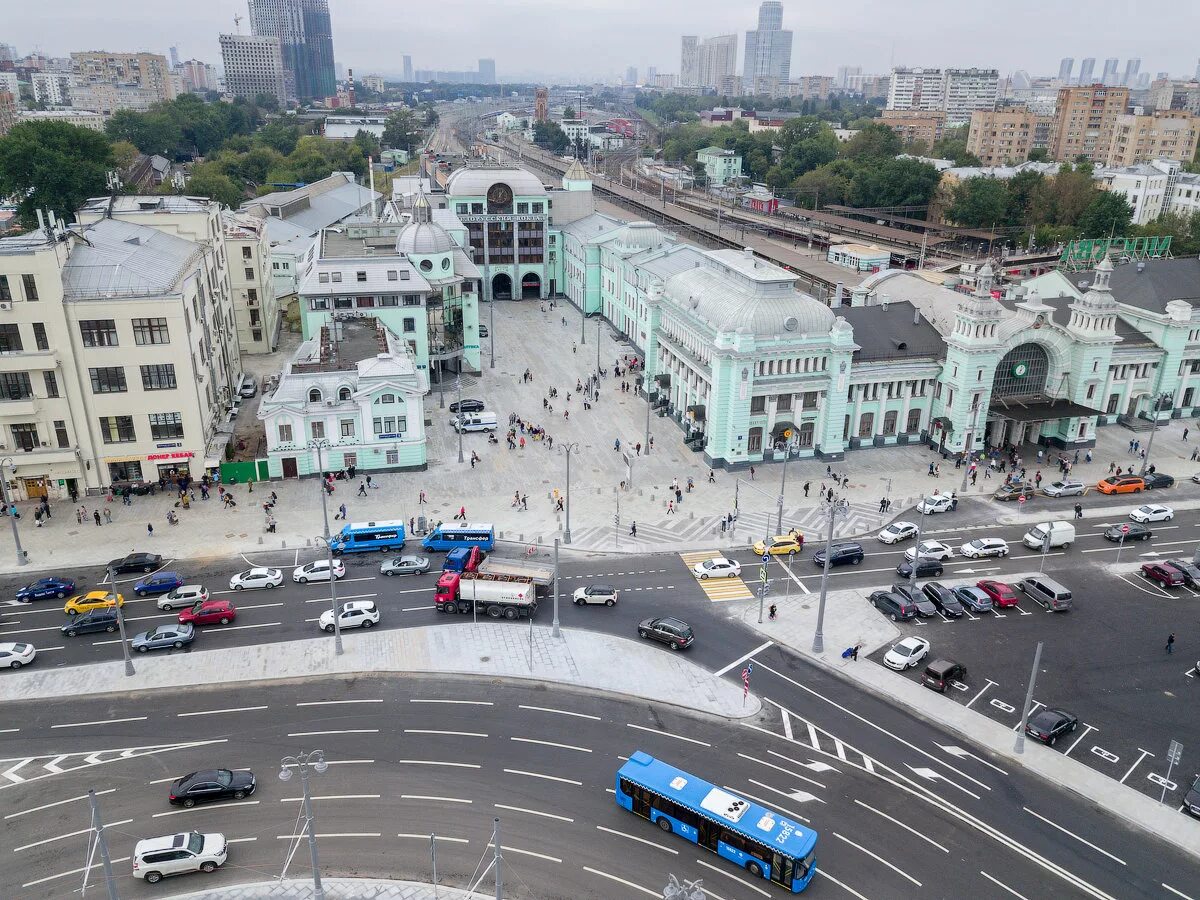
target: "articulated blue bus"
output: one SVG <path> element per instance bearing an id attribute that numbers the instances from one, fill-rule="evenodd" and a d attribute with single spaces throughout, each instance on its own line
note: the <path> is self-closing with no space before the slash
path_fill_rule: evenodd
<path id="1" fill-rule="evenodd" d="M 798 893 L 808 886 L 816 869 L 815 852 L 817 833 L 772 810 L 752 803 L 637 750 L 616 774 L 615 797 L 618 805 L 657 824 L 663 831 L 675 833 L 714 852 L 756 875 Z"/>
<path id="2" fill-rule="evenodd" d="M 346 524 L 340 532 L 330 537 L 330 546 L 335 554 L 380 550 L 384 552 L 399 551 L 406 545 L 405 521 L 401 520 L 385 520 L 376 522 L 352 523 Z"/>
<path id="3" fill-rule="evenodd" d="M 477 546 L 484 551 L 489 552 L 494 548 L 495 542 L 494 527 L 489 524 L 443 524 L 437 527 L 422 540 L 422 547 L 427 551 L 448 551 L 453 549 Z"/>

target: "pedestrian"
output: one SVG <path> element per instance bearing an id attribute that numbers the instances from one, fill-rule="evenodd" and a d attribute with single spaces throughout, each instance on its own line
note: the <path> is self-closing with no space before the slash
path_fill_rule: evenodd
<path id="1" fill-rule="evenodd" d="M 556 511 L 564 511 L 564 498 L 560 496 L 557 501 L 556 507 Z"/>
<path id="2" fill-rule="evenodd" d="M 940 478 L 940 463 L 937 463 L 934 467 L 933 473 L 935 478 Z"/>
<path id="3" fill-rule="evenodd" d="M 577 353 L 577 346 L 574 342 L 573 345 L 573 353 Z"/>
<path id="4" fill-rule="evenodd" d="M 519 444 L 520 450 L 524 451 L 526 443 L 525 438 L 522 434 L 519 440 Z"/>
<path id="5" fill-rule="evenodd" d="M 976 484 L 978 473 L 977 471 L 972 471 L 970 476 L 971 480 L 971 485 L 973 486 Z"/>
<path id="6" fill-rule="evenodd" d="M 1085 460 L 1087 463 L 1091 463 L 1093 459 L 1093 452 L 1090 447 L 1085 454 Z"/>
<path id="7" fill-rule="evenodd" d="M 769 606 L 768 615 L 769 620 L 774 621 L 777 617 L 777 605 L 773 603 Z"/>
<path id="8" fill-rule="evenodd" d="M 466 521 L 465 506 L 460 506 L 460 509 L 453 518 L 457 520 L 460 520 L 465 523 Z"/>
<path id="9" fill-rule="evenodd" d="M 112 520 L 112 516 L 111 511 L 108 507 L 104 507 L 104 518 L 106 524 L 111 524 Z"/>
<path id="10" fill-rule="evenodd" d="M 1185 427 L 1183 431 L 1183 441 L 1186 442 L 1188 437 L 1189 432 L 1189 428 Z"/>
<path id="11" fill-rule="evenodd" d="M 1110 461 L 1108 470 L 1110 474 L 1113 474 L 1116 468 L 1115 461 Z"/>
<path id="12" fill-rule="evenodd" d="M 249 478 L 248 485 L 248 493 L 253 493 L 253 488 L 254 480 Z"/>
<path id="13" fill-rule="evenodd" d="M 82 524 L 83 518 L 82 507 L 76 510 L 77 520 L 77 524 Z"/>
<path id="14" fill-rule="evenodd" d="M 708 477 L 708 483 L 715 483 L 715 472 L 711 468 Z"/>
<path id="15" fill-rule="evenodd" d="M 410 535 L 415 533 L 415 517 L 410 517 L 409 524 L 409 531 Z"/>
<path id="16" fill-rule="evenodd" d="M 752 466 L 749 469 L 750 479 L 754 481 L 755 475 L 755 468 L 756 467 Z"/>
<path id="17" fill-rule="evenodd" d="M 527 494 L 521 494 L 521 509 L 527 511 L 528 508 L 527 503 Z"/>
<path id="18" fill-rule="evenodd" d="M 1173 632 L 1168 635 L 1165 651 L 1169 654 L 1173 653 L 1173 648 L 1175 641 L 1175 633 Z"/>
<path id="19" fill-rule="evenodd" d="M 152 538 L 154 532 L 152 523 L 147 523 L 147 534 L 148 538 Z"/>
<path id="20" fill-rule="evenodd" d="M 635 445 L 636 456 L 640 456 L 642 446 L 641 442 L 637 442 Z"/>
<path id="21" fill-rule="evenodd" d="M 1083 512 L 1081 504 L 1076 503 L 1074 507 L 1074 518 L 1079 519 L 1083 517 Z"/>
<path id="22" fill-rule="evenodd" d="M 366 481 L 361 479 L 358 491 L 358 496 L 366 496 Z"/>
<path id="23" fill-rule="evenodd" d="M 365 479 L 366 485 L 368 489 L 377 488 L 378 486 L 372 483 L 372 477 L 370 474 L 366 474 Z"/>
<path id="24" fill-rule="evenodd" d="M 886 509 L 886 499 L 881 499 L 879 506 L 879 510 L 878 510 L 880 514 L 884 513 Z"/>
<path id="25" fill-rule="evenodd" d="M 630 531 L 630 536 L 637 537 L 637 528 L 635 520 L 634 522 L 631 522 Z"/>
<path id="26" fill-rule="evenodd" d="M 620 449 L 620 442 L 619 438 L 614 440 L 614 451 L 619 451 Z"/>
<path id="27" fill-rule="evenodd" d="M 1200 447 L 1198 447 L 1193 449 L 1190 457 L 1191 461 L 1197 461 L 1200 457 Z"/>
<path id="28" fill-rule="evenodd" d="M 927 475 L 930 477 L 934 476 L 935 472 L 935 464 L 931 461 L 928 465 L 928 470 Z M 827 465 L 827 470 L 829 468 Z"/>
<path id="29" fill-rule="evenodd" d="M 653 450 L 654 444 L 654 437 L 655 436 L 651 435 L 648 441 L 648 445 L 650 450 Z"/>
<path id="30" fill-rule="evenodd" d="M 811 483 L 806 481 L 803 486 L 803 491 L 805 498 L 809 497 Z"/>
<path id="31" fill-rule="evenodd" d="M 427 504 L 427 497 L 425 491 L 421 490 L 419 493 L 419 505 L 423 504 Z"/>
<path id="32" fill-rule="evenodd" d="M 93 511 L 94 520 L 97 527 L 100 527 L 102 524 L 100 511 L 98 509 Z"/>
<path id="33" fill-rule="evenodd" d="M 669 500 L 666 512 L 669 515 L 675 513 L 674 502 Z"/>
<path id="34" fill-rule="evenodd" d="M 854 661 L 858 661 L 859 651 L 862 645 L 859 643 L 854 645 L 852 649 L 851 658 Z"/>
<path id="35" fill-rule="evenodd" d="M 339 514 L 334 518 L 339 518 L 343 521 L 347 519 L 347 508 L 344 503 L 339 505 Z"/>

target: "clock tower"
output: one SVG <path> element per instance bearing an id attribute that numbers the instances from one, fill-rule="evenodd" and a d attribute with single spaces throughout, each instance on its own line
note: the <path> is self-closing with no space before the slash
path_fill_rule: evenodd
<path id="1" fill-rule="evenodd" d="M 999 329 L 1003 308 L 991 293 L 995 273 L 988 262 L 978 270 L 975 290 L 970 294 L 963 295 L 955 310 L 953 331 L 946 337 L 947 353 L 940 386 L 941 395 L 935 402 L 935 421 L 941 421 L 944 430 L 932 434 L 932 439 L 949 451 L 963 452 L 981 449 L 996 366 L 1003 355 Z"/>

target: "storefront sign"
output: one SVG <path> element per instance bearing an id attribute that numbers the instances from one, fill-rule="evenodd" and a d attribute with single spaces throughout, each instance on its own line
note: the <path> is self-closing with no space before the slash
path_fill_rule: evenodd
<path id="1" fill-rule="evenodd" d="M 149 461 L 186 459 L 190 459 L 195 455 L 193 451 L 182 451 L 180 452 L 153 454 L 148 454 L 146 458 Z"/>

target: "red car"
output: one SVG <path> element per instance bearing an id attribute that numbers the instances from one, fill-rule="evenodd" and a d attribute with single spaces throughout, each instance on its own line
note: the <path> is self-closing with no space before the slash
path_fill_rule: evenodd
<path id="1" fill-rule="evenodd" d="M 1010 607 L 1017 606 L 1019 602 L 1019 596 L 1015 588 L 1011 585 L 1001 581 L 990 579 L 982 579 L 977 582 L 977 587 L 986 593 L 992 600 L 995 607 Z"/>
<path id="2" fill-rule="evenodd" d="M 1185 580 L 1185 573 L 1173 564 L 1165 562 L 1149 562 L 1142 565 L 1141 569 L 1142 573 L 1147 579 L 1158 582 L 1163 585 L 1169 587 L 1182 586 Z"/>
<path id="3" fill-rule="evenodd" d="M 236 609 L 230 601 L 224 600 L 207 600 L 196 604 L 192 607 L 181 612 L 178 617 L 179 623 L 198 625 L 218 624 L 223 625 L 227 624 L 236 618 Z"/>

